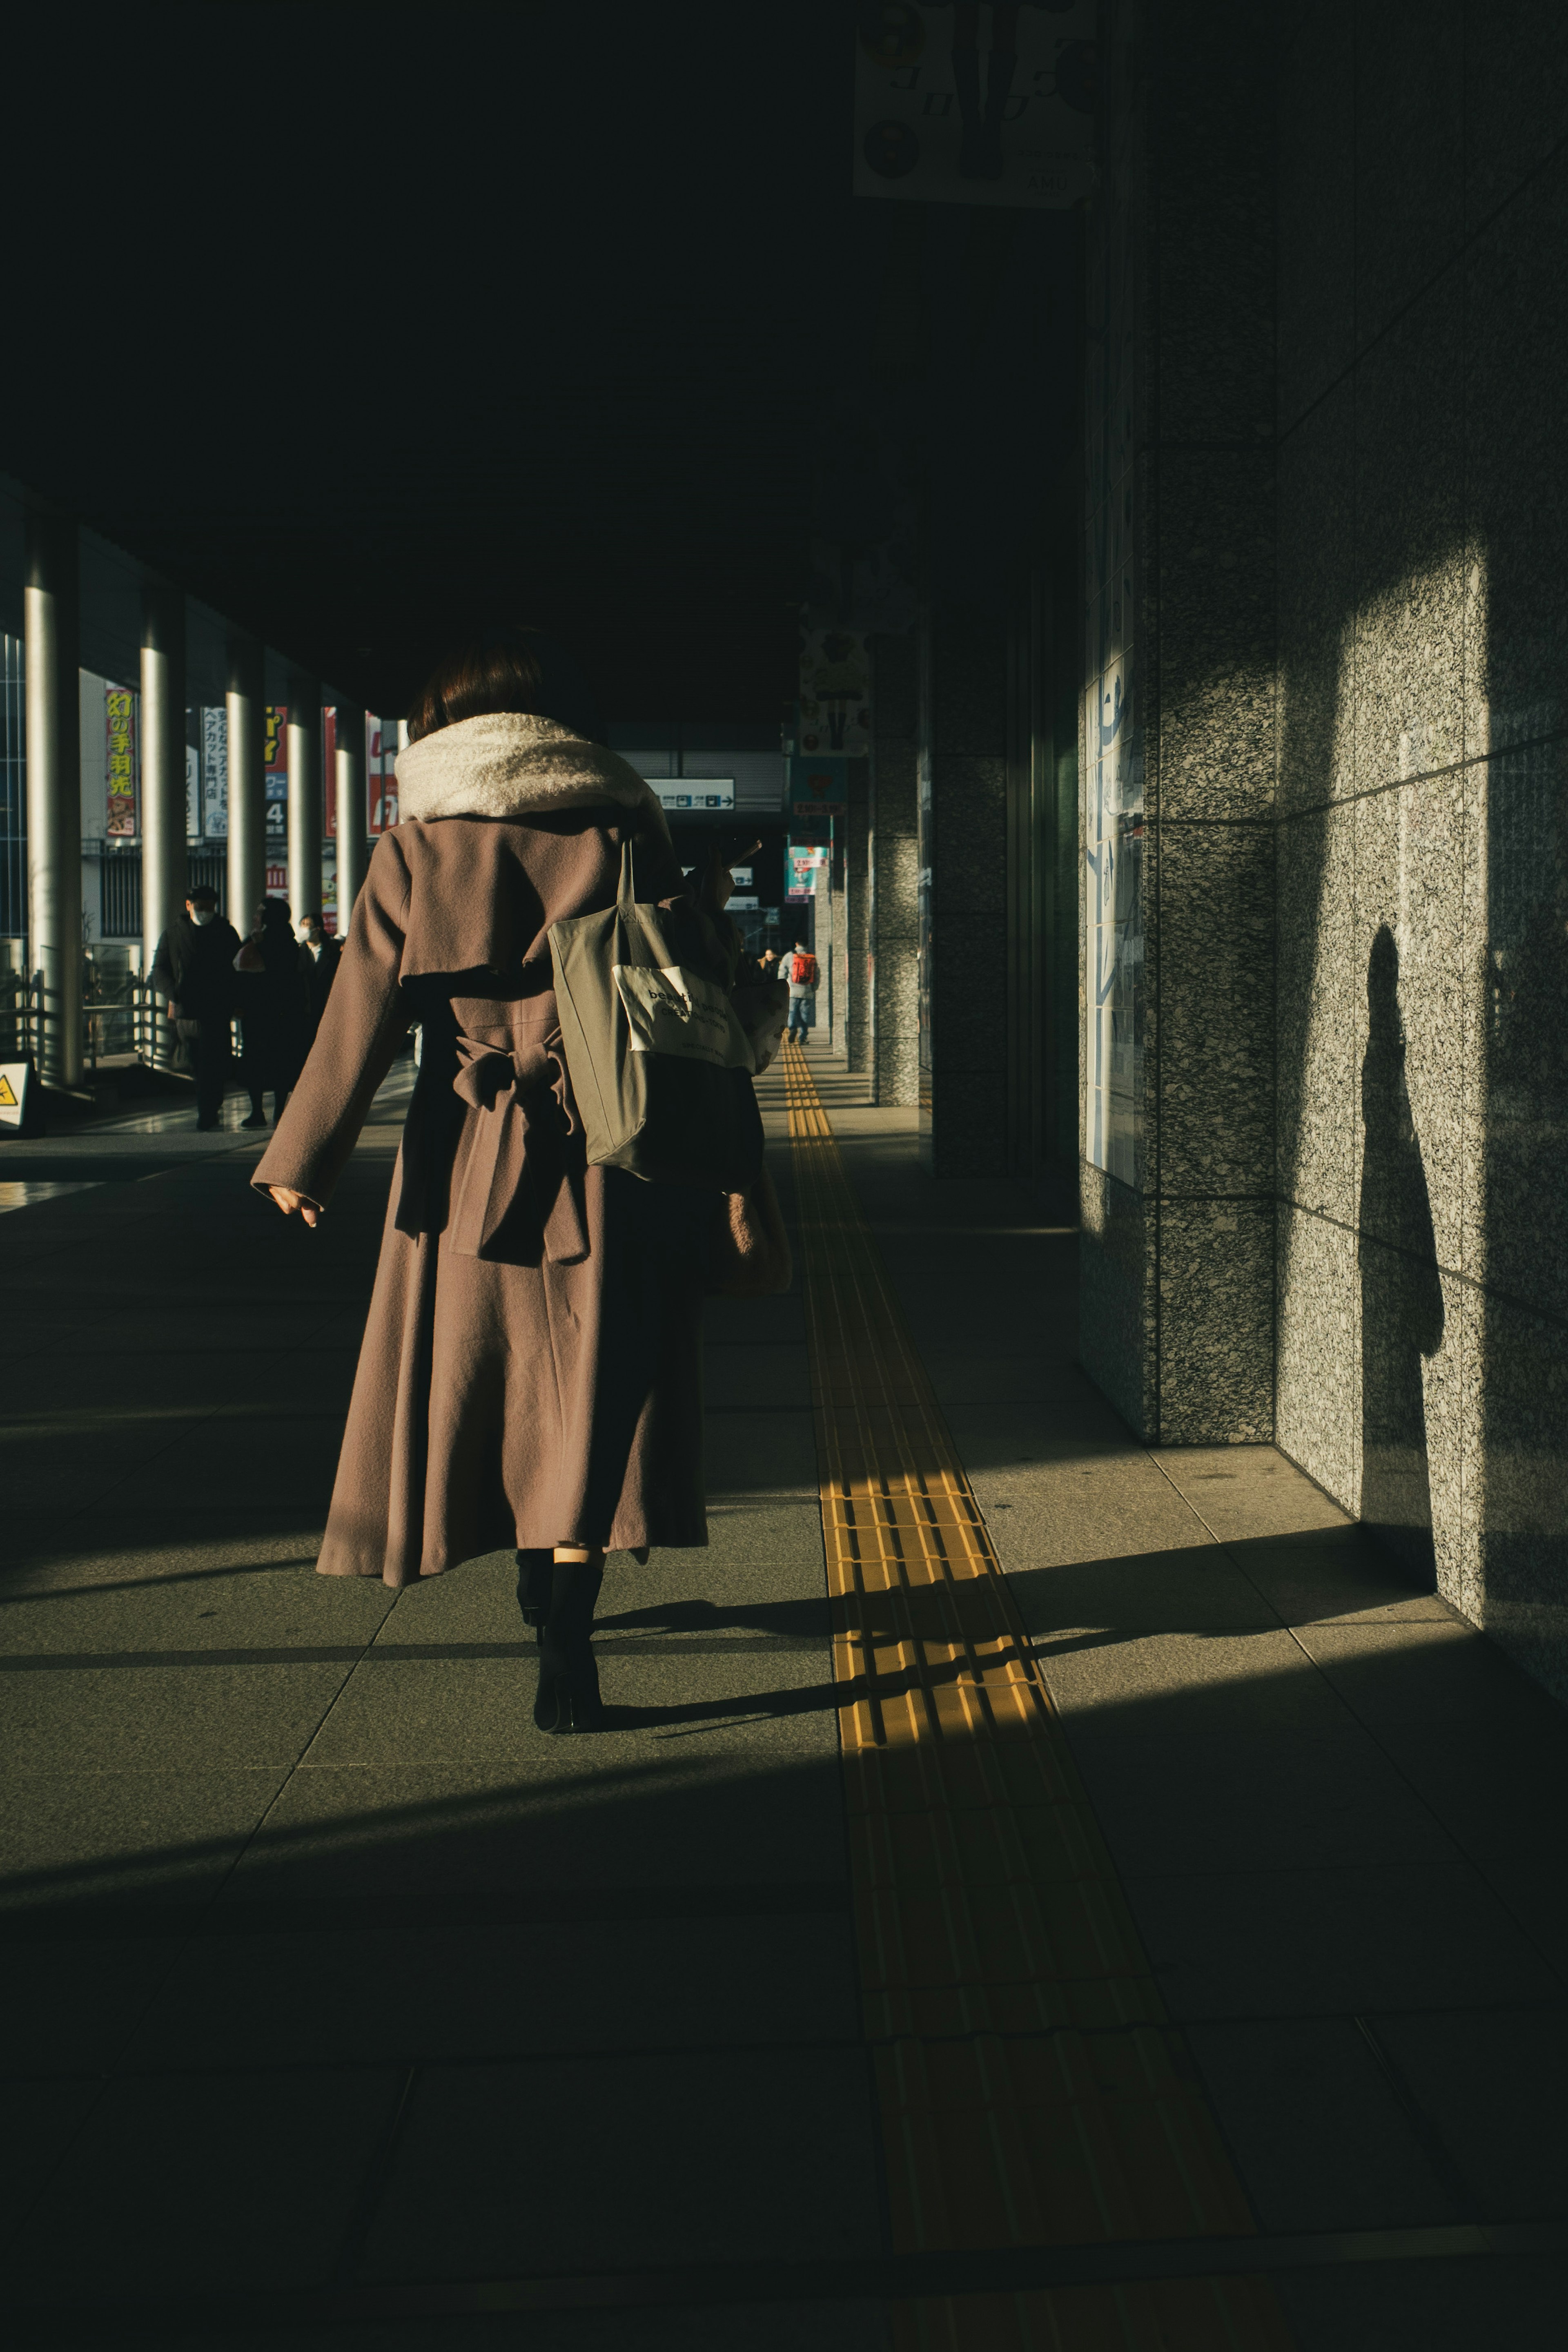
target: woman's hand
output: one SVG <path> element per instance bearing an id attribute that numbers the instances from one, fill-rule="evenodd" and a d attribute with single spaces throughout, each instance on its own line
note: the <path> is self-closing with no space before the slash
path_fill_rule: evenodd
<path id="1" fill-rule="evenodd" d="M 273 1185 L 267 1188 L 276 1202 L 286 1216 L 299 1213 L 308 1226 L 315 1227 L 323 1213 L 319 1205 L 302 1193 L 283 1186 Z"/>

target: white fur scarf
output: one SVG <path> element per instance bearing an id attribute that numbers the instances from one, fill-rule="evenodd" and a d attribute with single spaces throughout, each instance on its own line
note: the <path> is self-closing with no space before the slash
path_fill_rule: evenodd
<path id="1" fill-rule="evenodd" d="M 516 819 L 608 802 L 641 812 L 650 811 L 667 838 L 668 827 L 655 793 L 622 759 L 548 719 L 525 713 L 485 714 L 449 725 L 405 747 L 396 758 L 400 817 L 415 821 L 463 815 Z"/>

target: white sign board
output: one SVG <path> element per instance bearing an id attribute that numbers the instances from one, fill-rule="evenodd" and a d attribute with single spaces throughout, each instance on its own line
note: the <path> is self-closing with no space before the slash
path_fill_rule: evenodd
<path id="1" fill-rule="evenodd" d="M 674 813 L 731 811 L 735 804 L 734 779 L 690 778 L 668 779 L 649 779 L 664 810 Z"/>

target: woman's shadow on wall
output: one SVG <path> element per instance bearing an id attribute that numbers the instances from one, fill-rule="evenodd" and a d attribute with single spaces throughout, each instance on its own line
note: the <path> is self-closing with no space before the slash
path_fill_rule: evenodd
<path id="1" fill-rule="evenodd" d="M 1422 1366 L 1442 1345 L 1445 1316 L 1428 1189 L 1406 1085 L 1405 1029 L 1398 995 L 1399 954 L 1393 932 L 1383 925 L 1372 944 L 1367 980 L 1369 1024 L 1362 1075 L 1364 1154 L 1358 1223 L 1362 1318 L 1363 1522 L 1386 1543 L 1427 1590 L 1437 1581 Z"/>

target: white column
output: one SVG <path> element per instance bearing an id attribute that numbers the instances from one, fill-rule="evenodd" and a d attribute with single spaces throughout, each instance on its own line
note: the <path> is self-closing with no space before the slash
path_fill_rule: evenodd
<path id="1" fill-rule="evenodd" d="M 187 887 L 185 763 L 185 638 L 183 594 L 151 581 L 144 587 L 141 678 L 141 806 L 143 971 L 150 971 L 159 939 L 183 908 Z M 172 1038 L 168 1024 L 161 1021 L 155 1033 L 161 1048 Z"/>
<path id="2" fill-rule="evenodd" d="M 366 713 L 357 706 L 349 709 L 341 699 L 337 706 L 336 736 L 336 771 L 338 935 L 346 938 L 353 905 L 365 877 L 369 857 L 368 816 L 366 794 Z"/>
<path id="3" fill-rule="evenodd" d="M 290 678 L 287 729 L 287 862 L 289 903 L 296 923 L 306 914 L 320 912 L 323 835 L 323 806 L 320 765 L 321 711 L 319 681 L 298 672 Z"/>
<path id="4" fill-rule="evenodd" d="M 227 917 L 243 939 L 250 934 L 266 891 L 265 779 L 265 698 L 262 647 L 253 639 L 236 634 L 229 639 L 226 705 L 228 779 Z"/>
<path id="5" fill-rule="evenodd" d="M 59 1087 L 79 1087 L 84 1073 L 79 718 L 77 530 L 74 520 L 28 509 L 26 523 L 24 614 L 26 697 L 29 969 L 43 981 L 45 1015 L 40 1074 Z"/>

